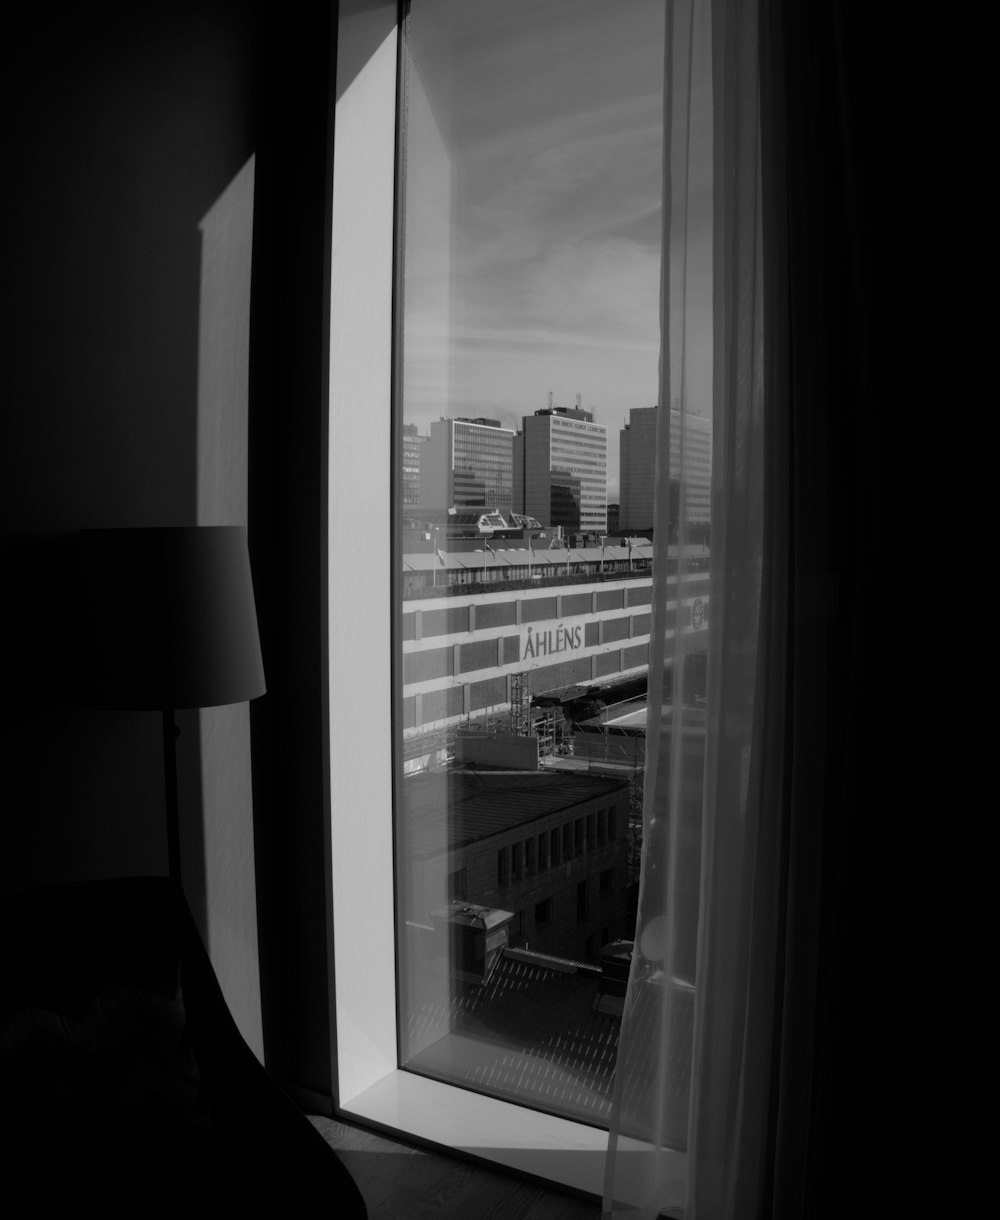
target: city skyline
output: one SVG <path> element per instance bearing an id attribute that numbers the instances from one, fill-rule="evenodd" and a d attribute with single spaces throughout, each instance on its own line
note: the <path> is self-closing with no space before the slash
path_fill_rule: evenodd
<path id="1" fill-rule="evenodd" d="M 416 423 L 404 428 L 404 503 L 430 510 L 471 507 L 510 509 L 536 518 L 545 525 L 592 532 L 649 531 L 654 525 L 655 440 L 659 407 L 632 408 L 618 436 L 621 478 L 614 494 L 604 480 L 614 438 L 582 408 L 546 408 L 522 419 L 515 432 L 494 420 L 443 417 L 432 422 L 429 436 L 420 435 Z M 693 527 L 706 527 L 710 519 L 712 419 L 689 415 L 690 423 L 684 443 L 686 523 Z M 681 415 L 670 409 L 671 487 L 680 487 Z M 603 492 L 601 508 L 617 507 L 616 524 L 594 520 L 595 492 Z M 576 501 L 576 516 L 565 517 L 568 501 L 557 511 L 554 495 L 557 484 Z M 584 439 L 578 430 L 603 433 L 597 451 L 589 452 L 597 438 Z M 557 423 L 561 426 L 557 437 L 548 430 Z M 678 505 L 672 501 L 671 513 L 676 516 Z M 580 516 L 585 501 L 591 508 Z"/>
<path id="2" fill-rule="evenodd" d="M 412 16 L 407 158 L 404 417 L 424 434 L 439 416 L 487 416 L 510 428 L 549 403 L 572 408 L 579 393 L 584 407 L 615 436 L 633 407 L 649 407 L 659 401 L 659 292 L 662 207 L 662 39 L 662 6 L 651 0 L 621 6 L 578 0 L 490 5 L 463 2 L 460 6 L 436 5 Z M 710 266 L 688 256 L 689 299 L 704 322 L 701 357 L 690 359 L 685 373 L 688 410 L 709 415 L 711 388 Z M 710 243 L 711 207 L 691 209 L 691 225 Z M 612 446 L 608 472 L 608 499 L 619 498 L 618 453 Z M 706 195 L 707 176 L 691 166 L 696 201 Z"/>

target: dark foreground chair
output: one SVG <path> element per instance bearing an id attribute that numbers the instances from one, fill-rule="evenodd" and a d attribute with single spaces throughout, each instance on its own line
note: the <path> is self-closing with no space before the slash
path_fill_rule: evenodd
<path id="1" fill-rule="evenodd" d="M 259 1064 L 235 1025 L 180 889 L 166 879 L 140 877 L 0 895 L 0 1177 L 6 1215 L 306 1215 L 318 1207 L 331 1219 L 363 1220 L 367 1211 L 355 1183 L 332 1149 Z"/>

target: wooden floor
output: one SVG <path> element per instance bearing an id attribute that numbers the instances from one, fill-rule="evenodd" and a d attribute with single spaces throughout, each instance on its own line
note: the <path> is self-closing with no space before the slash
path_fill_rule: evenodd
<path id="1" fill-rule="evenodd" d="M 370 1220 L 566 1220 L 600 1220 L 601 1204 L 574 1197 L 462 1160 L 417 1147 L 327 1117 L 311 1116 L 310 1120 L 335 1149 L 359 1187 L 367 1205 Z"/>

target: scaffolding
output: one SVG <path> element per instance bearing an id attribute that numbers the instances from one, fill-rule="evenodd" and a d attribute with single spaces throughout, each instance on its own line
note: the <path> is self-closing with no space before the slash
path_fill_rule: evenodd
<path id="1" fill-rule="evenodd" d="M 528 736 L 531 730 L 530 719 L 530 698 L 528 686 L 528 675 L 527 671 L 510 674 L 510 695 L 511 717 L 510 722 L 512 734 L 516 736 Z"/>

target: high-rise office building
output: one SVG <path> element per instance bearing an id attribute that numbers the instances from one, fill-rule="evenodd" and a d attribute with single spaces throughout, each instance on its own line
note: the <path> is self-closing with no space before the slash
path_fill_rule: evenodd
<path id="1" fill-rule="evenodd" d="M 426 510 L 438 510 L 453 507 L 481 507 L 508 510 L 514 507 L 512 498 L 513 430 L 501 427 L 498 420 L 460 418 L 443 418 L 431 424 L 429 437 L 420 452 L 420 507 Z"/>
<path id="2" fill-rule="evenodd" d="M 658 407 L 630 409 L 628 422 L 620 432 L 620 507 L 619 528 L 622 532 L 650 530 L 654 526 L 653 501 L 655 478 Z M 677 522 L 680 490 L 680 458 L 683 442 L 686 519 L 689 525 L 704 527 L 709 524 L 711 499 L 711 419 L 671 409 L 669 413 L 670 433 L 670 456 L 671 522 Z"/>
<path id="3" fill-rule="evenodd" d="M 607 427 L 593 422 L 593 414 L 578 408 L 549 407 L 523 419 L 522 428 L 514 441 L 514 509 L 534 517 L 548 525 L 560 524 L 569 529 L 604 534 L 607 528 Z"/>
<path id="4" fill-rule="evenodd" d="M 404 506 L 417 506 L 420 501 L 420 482 L 421 452 L 427 438 L 419 435 L 417 425 L 412 423 L 403 425 L 402 434 L 402 502 Z"/>

